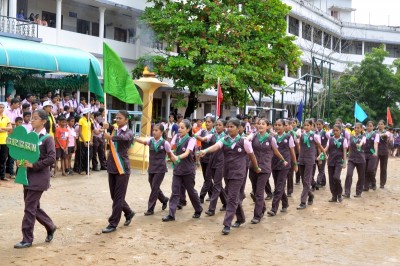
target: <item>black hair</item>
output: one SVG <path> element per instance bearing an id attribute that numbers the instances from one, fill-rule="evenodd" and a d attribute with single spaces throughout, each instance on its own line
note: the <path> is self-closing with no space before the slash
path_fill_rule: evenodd
<path id="1" fill-rule="evenodd" d="M 217 120 L 217 122 L 221 122 L 225 128 L 225 125 L 226 127 L 227 121 L 225 119 L 221 118 Z"/>
<path id="2" fill-rule="evenodd" d="M 183 123 L 185 125 L 186 129 L 190 130 L 189 131 L 188 133 L 191 138 L 192 134 L 192 126 L 190 120 L 186 119 L 184 119 L 180 122 Z"/>
<path id="3" fill-rule="evenodd" d="M 267 125 L 268 126 L 271 124 L 269 120 L 268 119 L 263 117 L 264 118 L 261 118 L 257 121 L 261 122 L 259 121 L 264 121 Z"/>
<path id="4" fill-rule="evenodd" d="M 125 119 L 129 119 L 129 114 L 127 110 L 119 110 L 118 113 L 119 113 L 123 116 L 124 116 Z"/>
<path id="5" fill-rule="evenodd" d="M 64 111 L 66 111 L 70 109 L 70 106 L 66 105 L 64 107 Z"/>
<path id="6" fill-rule="evenodd" d="M 18 121 L 23 121 L 23 118 L 21 117 L 16 117 L 15 119 L 15 123 L 20 122 Z"/>
<path id="7" fill-rule="evenodd" d="M 101 107 L 98 109 L 98 112 L 103 113 L 105 110 L 105 108 Z"/>
<path id="8" fill-rule="evenodd" d="M 318 118 L 317 123 L 322 123 L 320 124 L 324 125 L 324 123 L 323 119 L 319 119 Z"/>
<path id="9" fill-rule="evenodd" d="M 155 124 L 155 126 L 154 124 L 153 129 L 156 127 L 162 132 L 162 138 L 166 139 L 166 135 L 165 133 L 163 124 L 159 123 Z"/>
<path id="10" fill-rule="evenodd" d="M 384 123 L 382 124 L 386 126 L 386 122 L 383 120 L 379 120 L 378 124 L 379 123 Z"/>
<path id="11" fill-rule="evenodd" d="M 75 121 L 75 117 L 71 115 L 70 115 L 67 120 L 68 122 L 74 119 Z"/>
<path id="12" fill-rule="evenodd" d="M 230 118 L 227 123 L 228 124 L 232 124 L 237 127 L 241 126 L 243 122 L 245 128 L 245 123 L 236 118 Z"/>
<path id="13" fill-rule="evenodd" d="M 10 103 L 13 104 L 20 102 L 21 101 L 17 98 L 12 98 L 14 99 L 11 99 Z"/>
<path id="14" fill-rule="evenodd" d="M 342 130 L 342 126 L 338 123 L 337 123 L 335 124 L 334 124 L 333 128 L 335 128 L 339 129 L 340 132 Z"/>
<path id="15" fill-rule="evenodd" d="M 368 121 L 366 124 L 366 125 L 371 124 L 373 125 L 371 126 L 374 126 L 374 122 L 372 121 Z"/>
<path id="16" fill-rule="evenodd" d="M 22 105 L 22 109 L 25 109 L 30 107 L 30 104 L 29 103 L 25 103 Z"/>
<path id="17" fill-rule="evenodd" d="M 35 110 L 34 113 L 37 113 L 41 120 L 48 120 L 48 116 L 46 112 L 44 110 L 40 109 L 41 110 Z"/>
<path id="18" fill-rule="evenodd" d="M 304 123 L 308 123 L 310 126 L 313 126 L 313 120 L 311 119 L 305 119 Z"/>
<path id="19" fill-rule="evenodd" d="M 96 119 L 97 117 L 100 116 L 101 116 L 101 112 L 97 111 L 98 112 L 94 112 L 93 115 Z"/>
<path id="20" fill-rule="evenodd" d="M 205 119 L 205 120 L 210 119 L 213 124 L 215 121 L 215 117 L 211 116 L 207 116 Z"/>
<path id="21" fill-rule="evenodd" d="M 178 120 L 184 117 L 180 114 L 177 115 L 177 120 Z"/>
<path id="22" fill-rule="evenodd" d="M 11 96 L 13 94 L 9 93 L 6 93 L 5 98 L 7 98 Z"/>
<path id="23" fill-rule="evenodd" d="M 279 122 L 283 125 L 285 125 L 284 120 L 279 118 L 280 119 L 276 119 L 275 121 L 275 125 L 278 121 Z"/>
<path id="24" fill-rule="evenodd" d="M 80 101 L 86 101 L 86 98 L 82 96 L 81 98 L 80 96 Z"/>
<path id="25" fill-rule="evenodd" d="M 63 95 L 63 97 L 68 96 L 70 96 L 70 93 L 66 92 L 64 92 Z"/>
<path id="26" fill-rule="evenodd" d="M 58 97 L 60 95 L 56 94 L 52 94 L 51 100 L 52 99 L 53 101 L 53 99 Z"/>
<path id="27" fill-rule="evenodd" d="M 67 120 L 65 116 L 63 115 L 59 115 L 61 116 L 58 116 L 57 120 L 58 122 L 61 121 L 66 121 Z"/>
<path id="28" fill-rule="evenodd" d="M 227 121 L 229 121 L 231 117 L 229 116 L 228 116 L 224 119 Z"/>
<path id="29" fill-rule="evenodd" d="M 24 112 L 23 114 L 23 118 L 24 117 L 28 115 L 32 115 L 31 112 Z"/>
<path id="30" fill-rule="evenodd" d="M 362 123 L 358 122 L 356 124 L 355 122 L 354 128 L 357 126 L 361 127 L 362 130 L 363 126 Z"/>

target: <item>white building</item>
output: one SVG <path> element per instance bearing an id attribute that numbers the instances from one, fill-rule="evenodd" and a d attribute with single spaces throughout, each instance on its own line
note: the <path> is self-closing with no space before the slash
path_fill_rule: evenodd
<path id="1" fill-rule="evenodd" d="M 0 35 L 5 36 L 19 34 L 15 28 L 13 32 L 5 26 L 8 22 L 7 17 L 15 17 L 22 8 L 27 18 L 31 13 L 46 17 L 49 26 L 38 26 L 38 30 L 34 39 L 43 43 L 67 47 L 78 48 L 95 56 L 102 66 L 102 45 L 103 41 L 109 44 L 122 58 L 128 70 L 132 69 L 137 58 L 147 53 L 152 52 L 153 44 L 150 37 L 138 25 L 138 17 L 147 5 L 146 0 L 5 0 L 0 0 L 0 12 L 2 16 L 0 23 Z M 382 44 L 389 53 L 384 63 L 391 64 L 400 54 L 400 29 L 396 27 L 367 25 L 351 23 L 352 14 L 355 10 L 352 6 L 352 0 L 281 0 L 293 8 L 287 18 L 288 33 L 297 36 L 296 42 L 303 51 L 302 59 L 303 65 L 296 75 L 290 75 L 286 70 L 284 79 L 288 85 L 287 92 L 294 89 L 292 83 L 307 73 L 311 73 L 312 57 L 316 57 L 319 65 L 321 59 L 332 63 L 331 67 L 333 78 L 344 71 L 348 63 L 357 64 L 361 62 L 365 54 Z M 153 118 L 166 117 L 172 109 L 171 104 L 174 100 L 174 93 L 168 88 L 159 88 L 154 97 Z M 281 101 L 281 92 L 275 92 L 275 107 L 288 109 L 291 116 L 300 100 L 305 98 L 304 86 L 297 85 L 295 93 L 285 93 L 283 103 Z M 193 117 L 201 117 L 205 114 L 215 110 L 216 91 L 209 90 L 203 95 L 199 96 L 199 107 Z M 238 112 L 237 108 L 224 103 L 223 116 L 231 116 Z M 262 97 L 262 107 L 272 106 L 272 97 Z M 114 108 L 122 108 L 121 104 L 114 100 L 110 104 Z M 319 91 L 326 82 L 321 81 L 321 85 L 315 86 L 315 91 Z M 258 100 L 258 95 L 254 92 L 253 97 Z M 329 65 L 325 63 L 323 68 L 327 69 Z M 177 112 L 184 113 L 184 107 Z M 250 101 L 248 105 L 256 105 Z"/>

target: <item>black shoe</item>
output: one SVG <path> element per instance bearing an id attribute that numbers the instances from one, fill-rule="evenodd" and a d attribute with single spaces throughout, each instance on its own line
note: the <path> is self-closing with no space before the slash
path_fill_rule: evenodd
<path id="1" fill-rule="evenodd" d="M 32 243 L 28 242 L 20 242 L 16 244 L 15 243 L 14 248 L 18 249 L 27 248 L 32 246 Z"/>
<path id="2" fill-rule="evenodd" d="M 287 197 L 292 197 L 292 193 L 289 193 L 288 192 Z"/>
<path id="3" fill-rule="evenodd" d="M 116 227 L 110 225 L 109 224 L 106 228 L 102 229 L 102 233 L 110 233 L 116 231 Z"/>
<path id="4" fill-rule="evenodd" d="M 384 185 L 380 185 L 380 189 L 384 189 Z"/>
<path id="5" fill-rule="evenodd" d="M 54 236 L 54 234 L 57 228 L 55 226 L 53 229 L 47 232 L 47 236 L 45 240 L 45 242 L 51 242 Z"/>
<path id="6" fill-rule="evenodd" d="M 195 212 L 192 217 L 193 218 L 197 219 L 201 217 L 202 211 L 198 211 L 200 212 Z"/>
<path id="7" fill-rule="evenodd" d="M 343 200 L 342 196 L 340 194 L 338 197 L 338 201 L 340 204 Z"/>
<path id="8" fill-rule="evenodd" d="M 276 215 L 277 214 L 273 211 L 271 210 L 266 213 L 270 216 L 271 216 L 271 217 Z"/>
<path id="9" fill-rule="evenodd" d="M 144 215 L 147 216 L 154 215 L 154 211 L 150 210 L 146 210 L 148 211 L 144 212 Z"/>
<path id="10" fill-rule="evenodd" d="M 284 208 L 283 209 L 282 207 L 281 212 L 286 213 L 287 211 L 287 209 L 288 207 Z"/>
<path id="11" fill-rule="evenodd" d="M 268 196 L 264 199 L 267 200 L 271 200 L 273 197 L 273 195 L 266 195 Z"/>
<path id="12" fill-rule="evenodd" d="M 170 215 L 166 215 L 168 216 L 164 216 L 162 219 L 163 222 L 175 221 L 175 218 Z"/>
<path id="13" fill-rule="evenodd" d="M 244 221 L 240 222 L 241 221 L 236 221 L 232 226 L 232 227 L 237 228 L 239 228 L 241 225 L 242 223 L 243 225 Z"/>
<path id="14" fill-rule="evenodd" d="M 177 207 L 178 210 L 180 210 L 184 207 L 180 204 L 178 204 Z"/>
<path id="15" fill-rule="evenodd" d="M 166 200 L 163 204 L 162 206 L 162 210 L 165 210 L 167 208 L 169 200 L 169 198 L 166 198 Z"/>
<path id="16" fill-rule="evenodd" d="M 260 221 L 261 220 L 257 218 L 253 218 L 251 221 L 252 224 L 258 224 Z"/>
<path id="17" fill-rule="evenodd" d="M 209 202 L 210 200 L 211 202 L 211 198 L 209 196 L 205 201 Z"/>
<path id="18" fill-rule="evenodd" d="M 202 197 L 200 197 L 200 203 L 203 204 L 204 202 L 204 198 Z"/>
<path id="19" fill-rule="evenodd" d="M 336 196 L 332 196 L 332 198 L 327 202 L 337 202 L 337 197 Z"/>
<path id="20" fill-rule="evenodd" d="M 308 205 L 312 205 L 313 204 L 314 196 L 315 195 L 310 195 L 308 198 Z"/>
<path id="21" fill-rule="evenodd" d="M 131 222 L 133 217 L 135 216 L 135 212 L 133 211 L 132 210 L 131 214 L 129 214 L 126 218 L 126 222 L 125 220 L 124 226 L 129 226 Z"/>
<path id="22" fill-rule="evenodd" d="M 363 191 L 368 192 L 369 190 L 369 188 L 364 188 Z"/>
<path id="23" fill-rule="evenodd" d="M 228 235 L 230 232 L 230 227 L 228 226 L 224 226 L 223 230 L 222 231 L 223 236 L 224 235 Z"/>
<path id="24" fill-rule="evenodd" d="M 377 187 L 376 185 L 371 188 L 375 191 L 376 191 Z"/>
<path id="25" fill-rule="evenodd" d="M 295 182 L 295 185 L 299 185 L 301 183 L 299 182 Z"/>
<path id="26" fill-rule="evenodd" d="M 254 203 L 256 200 L 256 198 L 254 193 L 252 192 L 250 192 L 250 195 Z"/>
<path id="27" fill-rule="evenodd" d="M 355 195 L 353 196 L 355 197 L 361 197 L 361 194 L 357 194 Z"/>
<path id="28" fill-rule="evenodd" d="M 226 211 L 226 205 L 223 205 L 220 209 L 220 211 Z"/>
<path id="29" fill-rule="evenodd" d="M 100 170 L 107 170 L 107 168 L 103 167 L 101 167 Z"/>
<path id="30" fill-rule="evenodd" d="M 215 211 L 209 210 L 204 213 L 207 214 L 209 216 L 214 216 L 215 215 Z"/>
<path id="31" fill-rule="evenodd" d="M 303 209 L 307 208 L 306 207 L 306 204 L 305 203 L 301 203 L 297 208 L 298 210 Z"/>
<path id="32" fill-rule="evenodd" d="M 350 194 L 343 194 L 342 196 L 345 198 L 350 198 Z"/>
<path id="33" fill-rule="evenodd" d="M 0 178 L 0 180 L 5 181 L 9 181 L 9 179 L 5 177 L 1 177 L 3 178 Z M 22 243 L 21 241 L 20 243 Z M 26 243 L 26 242 L 25 241 L 25 243 Z"/>

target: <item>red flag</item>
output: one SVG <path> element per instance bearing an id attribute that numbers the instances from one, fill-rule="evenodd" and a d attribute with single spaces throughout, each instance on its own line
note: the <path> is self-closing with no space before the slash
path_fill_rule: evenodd
<path id="1" fill-rule="evenodd" d="M 219 118 L 221 111 L 221 104 L 223 100 L 223 96 L 222 89 L 221 87 L 219 77 L 218 79 L 218 86 L 217 84 L 218 90 L 217 94 L 216 111 L 216 116 L 218 116 Z"/>
<path id="2" fill-rule="evenodd" d="M 393 122 L 390 110 L 389 106 L 387 109 L 387 121 L 388 125 L 393 125 Z"/>

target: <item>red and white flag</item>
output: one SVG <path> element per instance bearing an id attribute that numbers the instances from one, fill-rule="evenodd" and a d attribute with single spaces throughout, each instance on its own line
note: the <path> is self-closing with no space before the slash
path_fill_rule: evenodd
<path id="1" fill-rule="evenodd" d="M 223 96 L 222 89 L 220 84 L 220 80 L 218 77 L 218 83 L 217 87 L 218 89 L 217 94 L 216 111 L 216 116 L 220 117 L 221 109 L 221 105 L 223 100 Z"/>
<path id="2" fill-rule="evenodd" d="M 393 122 L 391 114 L 390 109 L 391 108 L 387 107 L 387 124 L 389 125 L 393 125 Z"/>

